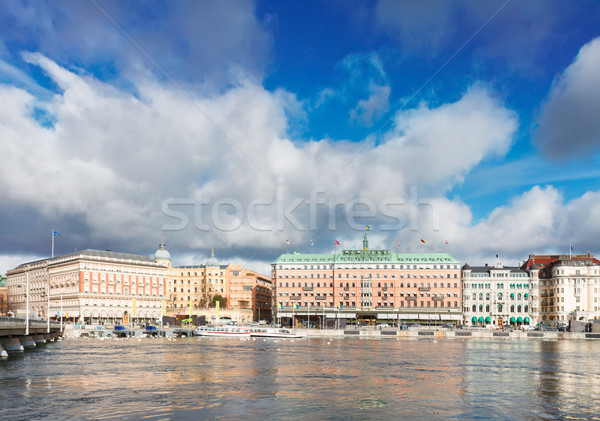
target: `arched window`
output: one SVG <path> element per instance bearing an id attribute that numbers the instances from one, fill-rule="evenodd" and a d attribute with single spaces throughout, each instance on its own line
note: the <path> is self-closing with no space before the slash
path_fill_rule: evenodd
<path id="1" fill-rule="evenodd" d="M 522 309 L 522 307 L 523 306 L 519 305 L 517 307 L 517 312 L 520 313 Z"/>
<path id="2" fill-rule="evenodd" d="M 481 303 L 479 306 L 479 312 L 483 312 L 483 306 Z"/>
<path id="3" fill-rule="evenodd" d="M 489 302 L 490 298 L 490 293 L 486 293 L 486 300 L 488 300 Z"/>
<path id="4" fill-rule="evenodd" d="M 477 307 L 476 304 L 473 304 L 472 307 L 472 312 L 476 312 Z"/>
<path id="5" fill-rule="evenodd" d="M 477 295 L 475 294 L 477 293 L 473 293 L 472 299 L 475 300 L 476 300 Z"/>
<path id="6" fill-rule="evenodd" d="M 498 312 L 502 312 L 503 306 L 502 304 L 498 304 Z"/>
<path id="7" fill-rule="evenodd" d="M 511 305 L 510 308 L 510 312 L 513 313 L 514 311 L 515 306 L 513 305 Z"/>
<path id="8" fill-rule="evenodd" d="M 479 300 L 483 300 L 483 293 L 479 293 Z"/>
<path id="9" fill-rule="evenodd" d="M 522 298 L 522 297 L 521 293 L 518 293 L 517 296 L 517 300 L 521 300 Z"/>
<path id="10" fill-rule="evenodd" d="M 524 308 L 524 312 L 527 313 L 529 311 L 528 306 L 529 305 L 525 305 Z"/>
<path id="11" fill-rule="evenodd" d="M 490 310 L 490 306 L 488 303 L 486 306 L 486 312 L 489 312 Z"/>
<path id="12" fill-rule="evenodd" d="M 498 293 L 497 296 L 498 300 L 502 300 L 503 299 L 503 295 L 502 293 Z"/>

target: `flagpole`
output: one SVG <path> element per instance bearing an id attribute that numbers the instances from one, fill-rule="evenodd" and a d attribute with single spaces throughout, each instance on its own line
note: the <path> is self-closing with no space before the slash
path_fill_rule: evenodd
<path id="1" fill-rule="evenodd" d="M 54 236 L 55 238 L 54 231 L 55 233 L 54 228 L 51 233 L 52 241 L 51 252 L 51 256 L 53 259 L 54 255 Z"/>

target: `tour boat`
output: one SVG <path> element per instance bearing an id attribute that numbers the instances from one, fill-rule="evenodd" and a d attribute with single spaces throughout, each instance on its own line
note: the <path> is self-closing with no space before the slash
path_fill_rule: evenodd
<path id="1" fill-rule="evenodd" d="M 247 338 L 251 336 L 251 332 L 243 328 L 235 326 L 221 326 L 217 327 L 199 327 L 194 330 L 194 335 L 197 336 L 224 337 L 236 337 Z"/>
<path id="2" fill-rule="evenodd" d="M 300 333 L 296 331 L 284 328 L 268 327 L 251 327 L 247 329 L 251 331 L 250 332 L 252 337 L 275 338 L 305 338 L 308 336 L 304 333 Z"/>

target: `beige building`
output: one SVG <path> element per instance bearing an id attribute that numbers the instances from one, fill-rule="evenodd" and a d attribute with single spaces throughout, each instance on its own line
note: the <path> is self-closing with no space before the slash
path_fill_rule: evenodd
<path id="1" fill-rule="evenodd" d="M 215 297 L 220 296 L 225 300 L 220 309 L 220 317 L 231 317 L 239 321 L 245 322 L 263 320 L 271 320 L 271 313 L 272 287 L 270 278 L 253 271 L 245 269 L 238 265 L 230 264 L 221 265 L 215 256 L 213 249 L 205 265 L 177 266 L 171 266 L 171 256 L 162 242 L 155 254 L 155 260 L 169 268 L 167 293 L 168 297 L 167 310 L 167 316 L 190 315 L 203 315 L 210 321 L 216 318 Z"/>
<path id="2" fill-rule="evenodd" d="M 540 319 L 542 323 L 550 325 L 564 325 L 573 320 L 582 321 L 588 321 L 600 318 L 600 261 L 590 253 L 578 255 L 539 255 L 531 254 L 522 267 L 539 270 L 540 308 Z"/>
<path id="3" fill-rule="evenodd" d="M 148 256 L 87 249 L 82 251 L 46 259 L 25 263 L 7 272 L 7 283 L 9 299 L 9 308 L 18 316 L 25 316 L 29 310 L 30 318 L 46 319 L 48 314 L 54 318 L 62 314 L 63 319 L 80 322 L 97 323 L 121 323 L 128 320 L 142 323 L 159 318 L 166 299 L 168 269 Z"/>

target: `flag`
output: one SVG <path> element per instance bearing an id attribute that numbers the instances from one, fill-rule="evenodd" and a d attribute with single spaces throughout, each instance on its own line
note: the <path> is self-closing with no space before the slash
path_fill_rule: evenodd
<path id="1" fill-rule="evenodd" d="M 425 241 L 422 239 L 419 241 L 423 244 L 425 244 Z"/>
<path id="2" fill-rule="evenodd" d="M 570 245 L 570 252 L 573 252 L 573 247 L 574 246 Z"/>
<path id="3" fill-rule="evenodd" d="M 290 241 L 288 239 L 286 242 L 287 245 L 290 245 Z"/>
<path id="4" fill-rule="evenodd" d="M 370 226 L 366 225 L 366 230 L 369 231 L 370 230 Z"/>
<path id="5" fill-rule="evenodd" d="M 496 258 L 499 258 L 499 254 L 496 254 Z"/>
<path id="6" fill-rule="evenodd" d="M 61 235 L 59 233 L 59 232 L 53 230 L 52 234 L 55 236 Z"/>
<path id="7" fill-rule="evenodd" d="M 334 244 L 336 245 L 340 245 L 340 242 L 337 240 L 336 239 Z"/>
<path id="8" fill-rule="evenodd" d="M 399 241 L 396 241 L 397 246 L 400 247 Z"/>
<path id="9" fill-rule="evenodd" d="M 279 303 L 280 307 L 278 308 L 283 309 L 283 303 Z"/>
<path id="10" fill-rule="evenodd" d="M 448 240 L 445 240 L 445 243 L 446 245 L 449 244 Z"/>
<path id="11" fill-rule="evenodd" d="M 314 246 L 314 244 L 312 240 L 310 240 L 310 246 Z"/>

